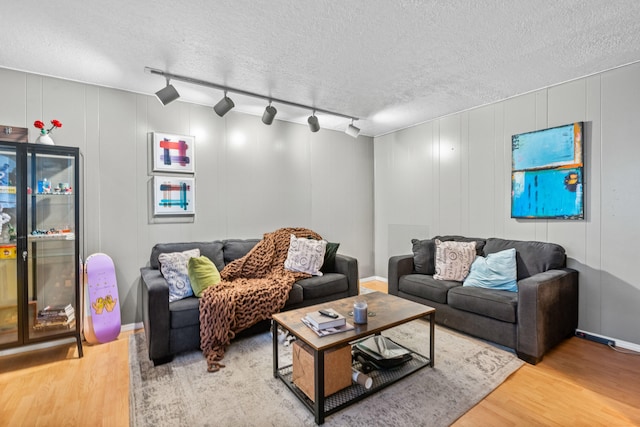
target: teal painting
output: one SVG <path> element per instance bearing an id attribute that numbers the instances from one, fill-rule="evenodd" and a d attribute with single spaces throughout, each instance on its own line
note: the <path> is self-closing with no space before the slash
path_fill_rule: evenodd
<path id="1" fill-rule="evenodd" d="M 512 136 L 512 171 L 511 218 L 535 218 L 584 219 L 583 156 L 583 122 L 578 122 L 562 126 Z"/>

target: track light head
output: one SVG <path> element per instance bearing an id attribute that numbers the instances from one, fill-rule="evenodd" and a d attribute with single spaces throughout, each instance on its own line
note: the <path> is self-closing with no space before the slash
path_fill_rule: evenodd
<path id="1" fill-rule="evenodd" d="M 223 98 L 214 106 L 214 110 L 218 116 L 222 117 L 232 109 L 235 105 L 231 99 L 226 95 L 226 90 Z"/>
<path id="2" fill-rule="evenodd" d="M 180 96 L 174 86 L 169 83 L 169 78 L 166 81 L 166 85 L 167 86 L 155 93 L 155 95 L 160 102 L 165 106 L 170 103 L 178 99 Z"/>
<path id="3" fill-rule="evenodd" d="M 351 125 L 350 123 L 345 131 L 346 134 L 354 138 L 357 138 L 360 132 L 360 129 L 353 124 L 353 120 L 354 121 L 352 118 Z"/>
<path id="4" fill-rule="evenodd" d="M 277 113 L 277 109 L 271 105 L 271 102 L 268 103 L 270 104 L 266 107 L 262 117 L 262 122 L 267 125 L 271 125 Z"/>
<path id="5" fill-rule="evenodd" d="M 311 131 L 312 132 L 318 132 L 320 128 L 319 124 L 318 119 L 315 115 L 315 110 L 314 110 L 312 115 L 308 117 L 308 124 Z"/>

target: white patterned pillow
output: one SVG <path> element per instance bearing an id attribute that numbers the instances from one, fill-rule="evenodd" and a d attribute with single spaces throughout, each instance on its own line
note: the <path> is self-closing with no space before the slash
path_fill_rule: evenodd
<path id="1" fill-rule="evenodd" d="M 469 273 L 470 268 L 476 256 L 476 242 L 461 242 L 449 241 L 443 242 L 436 239 L 435 273 L 433 278 L 439 280 L 449 280 L 462 282 Z"/>
<path id="2" fill-rule="evenodd" d="M 317 240 L 305 238 L 298 238 L 291 233 L 290 244 L 287 257 L 284 265 L 287 270 L 306 273 L 318 276 L 322 276 L 320 269 L 324 261 L 324 256 L 327 243 L 325 240 Z"/>
<path id="3" fill-rule="evenodd" d="M 162 253 L 157 257 L 160 264 L 160 269 L 169 286 L 169 302 L 176 301 L 193 295 L 188 273 L 188 262 L 190 258 L 194 257 L 196 258 L 200 256 L 200 251 L 198 248 L 182 252 Z"/>

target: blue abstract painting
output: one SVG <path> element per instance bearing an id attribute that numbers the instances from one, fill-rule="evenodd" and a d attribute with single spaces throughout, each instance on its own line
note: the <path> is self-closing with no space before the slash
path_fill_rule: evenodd
<path id="1" fill-rule="evenodd" d="M 583 156 L 583 123 L 576 123 L 512 136 L 512 189 L 511 218 L 545 218 L 584 219 Z"/>

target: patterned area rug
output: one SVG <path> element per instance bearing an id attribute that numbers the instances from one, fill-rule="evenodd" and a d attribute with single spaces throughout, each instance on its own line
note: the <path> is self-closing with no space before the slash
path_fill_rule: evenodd
<path id="1" fill-rule="evenodd" d="M 170 363 L 156 367 L 148 359 L 144 333 L 131 334 L 129 344 L 130 370 L 130 422 L 132 426 L 296 426 L 315 426 L 314 417 L 282 382 L 272 376 L 272 342 L 270 332 L 236 340 L 229 346 L 223 361 L 227 366 L 216 373 L 207 373 L 206 361 L 201 352 L 196 351 L 179 355 Z M 427 367 L 355 404 L 327 417 L 324 426 L 448 426 L 480 401 L 523 364 L 515 355 L 441 327 L 436 327 L 436 352 L 434 369 Z M 417 320 L 387 331 L 383 334 L 423 354 L 428 354 L 429 333 L 428 322 Z M 280 346 L 280 365 L 291 362 L 291 347 Z"/>

